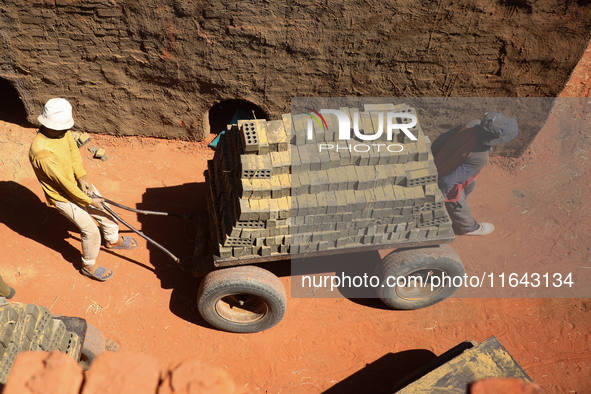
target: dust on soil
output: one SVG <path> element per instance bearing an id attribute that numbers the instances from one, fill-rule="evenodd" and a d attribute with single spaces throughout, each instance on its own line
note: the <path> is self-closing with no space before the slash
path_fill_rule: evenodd
<path id="1" fill-rule="evenodd" d="M 51 313 L 84 317 L 127 351 L 155 355 L 164 367 L 178 360 L 193 358 L 227 369 L 237 383 L 254 392 L 282 393 L 297 392 L 390 392 L 394 383 L 410 371 L 466 339 L 480 342 L 494 334 L 545 393 L 591 393 L 591 300 L 568 298 L 454 298 L 425 309 L 413 311 L 393 311 L 385 309 L 378 300 L 334 299 L 288 299 L 287 315 L 277 327 L 258 334 L 230 334 L 213 329 L 199 317 L 195 304 L 199 280 L 180 270 L 162 253 L 140 238 L 140 246 L 132 251 L 101 251 L 98 263 L 116 271 L 113 279 L 100 284 L 78 274 L 80 236 L 69 222 L 44 204 L 44 198 L 27 160 L 28 146 L 36 131 L 0 121 L 0 196 L 2 208 L 0 234 L 3 244 L 0 273 L 18 291 L 14 301 L 51 307 Z M 470 272 L 479 272 L 504 260 L 508 271 L 530 260 L 537 267 L 560 264 L 580 266 L 580 276 L 591 269 L 589 212 L 590 146 L 588 128 L 564 127 L 551 118 L 524 156 L 518 159 L 495 157 L 478 178 L 478 186 L 470 198 L 475 218 L 496 223 L 497 230 L 488 237 L 458 237 L 453 246 Z M 212 153 L 205 144 L 131 137 L 122 138 L 93 135 L 91 144 L 105 148 L 110 159 L 104 163 L 93 158 L 85 148 L 80 149 L 88 175 L 105 196 L 128 206 L 179 213 L 205 210 L 203 170 Z M 191 256 L 193 228 L 179 219 L 141 217 L 123 212 L 122 217 L 179 256 Z M 589 97 L 590 50 L 572 76 L 563 96 Z M 589 110 L 578 101 L 570 102 L 573 122 L 589 125 Z M 289 295 L 292 278 L 280 277 Z"/>

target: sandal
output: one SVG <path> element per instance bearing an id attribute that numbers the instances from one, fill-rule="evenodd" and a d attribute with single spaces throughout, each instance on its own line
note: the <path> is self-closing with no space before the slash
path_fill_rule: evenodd
<path id="1" fill-rule="evenodd" d="M 113 246 L 107 246 L 108 249 L 113 250 L 120 249 L 124 249 L 129 250 L 137 248 L 138 244 L 137 240 L 131 237 L 127 236 L 122 236 L 123 242 L 121 245 Z M 133 241 L 134 245 L 131 245 Z"/>
<path id="2" fill-rule="evenodd" d="M 96 271 L 92 274 L 83 268 L 81 268 L 80 272 L 84 275 L 97 280 L 103 282 L 109 279 L 113 276 L 114 273 L 111 269 L 111 274 L 105 277 L 103 277 L 104 274 L 106 270 L 103 266 L 99 266 Z"/>

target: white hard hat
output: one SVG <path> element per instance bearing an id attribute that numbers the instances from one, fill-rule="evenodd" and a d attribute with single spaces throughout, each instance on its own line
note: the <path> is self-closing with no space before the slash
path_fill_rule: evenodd
<path id="1" fill-rule="evenodd" d="M 42 113 L 38 118 L 39 122 L 47 128 L 55 130 L 65 130 L 69 129 L 75 124 L 72 115 L 72 107 L 66 99 L 60 98 L 54 98 L 49 100 L 48 100 L 43 109 Z"/>

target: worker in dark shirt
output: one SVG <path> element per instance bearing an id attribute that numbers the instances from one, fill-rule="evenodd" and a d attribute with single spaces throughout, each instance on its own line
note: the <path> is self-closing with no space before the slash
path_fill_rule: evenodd
<path id="1" fill-rule="evenodd" d="M 487 113 L 481 121 L 474 120 L 454 128 L 444 133 L 435 140 L 431 147 L 439 177 L 439 187 L 445 196 L 445 205 L 452 221 L 456 233 L 462 235 L 486 235 L 494 232 L 494 225 L 490 223 L 478 223 L 472 216 L 469 205 L 466 200 L 468 196 L 474 189 L 476 183 L 475 178 L 489 160 L 489 151 L 495 146 L 503 144 L 513 139 L 518 133 L 518 127 L 516 119 L 499 113 Z"/>

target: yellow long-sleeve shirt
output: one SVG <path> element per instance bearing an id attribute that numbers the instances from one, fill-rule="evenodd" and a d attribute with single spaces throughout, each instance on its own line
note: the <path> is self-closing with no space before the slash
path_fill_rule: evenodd
<path id="1" fill-rule="evenodd" d="M 29 151 L 29 159 L 36 175 L 41 184 L 49 204 L 55 205 L 55 201 L 67 202 L 71 201 L 83 206 L 89 206 L 93 200 L 78 188 L 77 180 L 86 174 L 83 168 L 81 155 L 71 133 L 67 131 L 61 138 L 49 138 L 40 132 L 34 138 Z"/>

